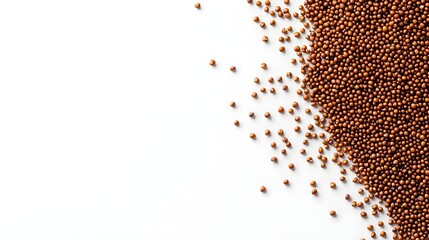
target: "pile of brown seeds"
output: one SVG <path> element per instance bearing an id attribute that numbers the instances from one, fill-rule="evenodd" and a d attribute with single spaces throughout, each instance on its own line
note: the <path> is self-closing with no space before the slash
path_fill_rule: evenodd
<path id="1" fill-rule="evenodd" d="M 429 35 L 429 0 L 411 0 L 407 1 L 391 0 L 336 0 L 332 1 L 320 0 L 306 0 L 303 12 L 314 26 L 308 38 L 311 42 L 307 62 L 301 67 L 306 77 L 303 81 L 310 92 L 310 99 L 323 109 L 323 116 L 329 120 L 326 124 L 315 122 L 331 134 L 331 143 L 338 152 L 349 154 L 349 158 L 353 163 L 351 170 L 355 171 L 360 181 L 372 195 L 381 199 L 387 208 L 389 215 L 397 225 L 393 239 L 406 239 L 421 240 L 429 238 L 429 150 L 428 146 L 429 122 L 429 79 L 428 75 Z M 380 236 L 386 235 L 384 231 Z"/>
<path id="2" fill-rule="evenodd" d="M 377 197 L 381 204 L 373 204 L 371 211 L 361 211 L 360 216 L 366 219 L 370 214 L 374 216 L 384 211 L 383 205 L 387 208 L 390 225 L 395 224 L 393 239 L 407 239 L 418 240 L 429 239 L 429 151 L 426 138 L 429 133 L 429 78 L 427 72 L 429 68 L 429 0 L 411 0 L 407 1 L 391 0 L 380 1 L 376 0 L 306 0 L 304 6 L 299 7 L 301 13 L 291 12 L 288 7 L 273 6 L 269 0 L 255 1 L 255 5 L 277 20 L 270 21 L 268 26 L 258 15 L 252 19 L 262 28 L 279 26 L 285 20 L 298 19 L 303 25 L 303 29 L 294 32 L 292 26 L 284 27 L 278 40 L 282 45 L 290 41 L 289 32 L 296 38 L 304 37 L 311 42 L 307 45 L 293 47 L 297 58 L 292 58 L 291 64 L 301 64 L 305 78 L 301 80 L 288 71 L 285 76 L 297 83 L 301 81 L 301 88 L 296 93 L 313 106 L 319 106 L 320 115 L 312 115 L 316 125 L 330 133 L 329 139 L 325 139 L 325 133 L 315 133 L 313 124 L 308 125 L 303 145 L 307 145 L 309 139 L 322 139 L 323 148 L 319 148 L 317 159 L 321 161 L 324 169 L 329 160 L 322 153 L 332 145 L 336 151 L 331 161 L 341 167 L 341 174 L 346 174 L 346 166 L 358 176 L 352 182 L 362 184 L 369 194 L 365 196 L 363 202 L 352 201 L 348 193 L 345 198 L 354 207 L 364 208 L 364 203 L 368 204 Z M 278 133 L 286 147 L 281 150 L 281 154 L 286 155 L 291 144 L 280 129 Z M 287 111 L 282 105 L 278 109 L 279 114 L 293 114 L 298 105 L 296 101 Z M 312 194 L 317 196 L 316 181 L 311 181 Z M 372 238 L 376 237 L 373 225 L 368 225 Z M 264 34 L 262 41 L 267 44 L 273 40 Z M 259 90 L 263 96 L 269 90 L 263 87 Z M 262 80 L 256 77 L 253 82 L 260 85 Z M 252 92 L 251 97 L 258 99 L 258 92 Z M 261 63 L 261 68 L 267 71 L 267 63 Z M 250 133 L 250 138 L 256 141 L 256 133 Z M 271 161 L 275 163 L 281 159 L 272 156 Z M 288 85 L 282 85 L 282 91 L 288 91 Z M 301 132 L 301 126 L 295 126 L 295 132 Z M 313 157 L 307 157 L 307 163 L 313 163 Z M 331 182 L 330 187 L 335 190 L 337 183 Z M 367 194 L 362 188 L 357 192 L 361 195 Z M 380 231 L 379 236 L 386 237 L 386 231 Z M 286 48 L 280 45 L 279 50 L 283 54 Z M 301 117 L 295 116 L 295 122 L 299 124 Z M 264 135 L 271 136 L 271 130 L 266 130 Z M 269 119 L 272 115 L 267 111 L 264 116 Z M 271 142 L 271 148 L 277 148 L 277 143 Z M 275 81 L 272 77 L 267 80 L 272 85 Z M 312 114 L 311 109 L 306 109 L 305 114 Z M 289 163 L 289 169 L 294 169 L 294 163 Z M 254 118 L 256 113 L 250 112 L 249 117 Z M 270 87 L 269 92 L 275 94 L 275 89 Z M 261 192 L 265 192 L 267 187 L 261 186 Z M 329 215 L 335 216 L 336 212 L 332 210 Z M 282 82 L 284 78 L 278 77 L 278 83 Z M 340 182 L 345 181 L 345 177 L 341 175 Z M 300 154 L 307 154 L 304 147 Z M 210 65 L 215 66 L 216 62 L 211 60 Z M 383 227 L 384 223 L 379 221 L 378 226 Z M 289 0 L 284 0 L 285 5 L 289 5 Z M 289 185 L 289 180 L 284 180 L 285 185 Z M 307 32 L 311 22 L 313 28 Z M 238 119 L 233 123 L 239 127 Z M 252 0 L 246 2 L 253 4 Z"/>

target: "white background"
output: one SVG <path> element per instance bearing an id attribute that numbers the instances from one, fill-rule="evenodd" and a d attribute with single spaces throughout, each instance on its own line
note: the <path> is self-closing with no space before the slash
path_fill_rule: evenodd
<path id="1" fill-rule="evenodd" d="M 361 186 L 351 183 L 353 176 L 348 171 L 346 184 L 339 182 L 339 168 L 329 161 L 326 171 L 321 168 L 318 159 L 313 165 L 305 162 L 306 157 L 315 155 L 321 141 L 310 141 L 306 156 L 299 155 L 304 133 L 296 134 L 292 129 L 296 125 L 291 114 L 280 115 L 275 111 L 279 105 L 289 108 L 293 101 L 300 102 L 300 110 L 294 113 L 304 119 L 300 125 L 304 129 L 313 120 L 303 112 L 307 105 L 294 93 L 300 85 L 287 79 L 288 92 L 281 91 L 280 84 L 276 83 L 277 95 L 261 94 L 258 100 L 252 99 L 249 94 L 263 86 L 270 87 L 266 80 L 270 76 L 284 76 L 287 71 L 299 72 L 299 67 L 290 65 L 294 44 L 305 44 L 293 38 L 284 55 L 278 51 L 281 27 L 292 24 L 296 32 L 300 27 L 299 21 L 283 22 L 263 30 L 251 20 L 256 14 L 268 23 L 268 14 L 242 0 L 203 0 L 201 11 L 194 8 L 194 1 L 102 0 L 40 0 L 0 1 L 0 239 L 65 239 L 130 239 L 177 240 L 224 239 L 347 240 L 370 236 L 365 227 L 387 217 L 361 219 L 359 209 L 353 209 L 343 196 L 349 192 L 356 201 L 364 198 L 355 192 Z M 272 140 L 281 145 L 280 138 L 274 134 L 270 141 L 262 132 L 268 128 L 275 132 L 282 127 L 293 145 L 285 158 L 268 146 Z M 319 197 L 312 196 L 309 181 L 315 179 L 318 183 Z M 293 13 L 302 2 L 296 0 L 289 6 Z M 207 65 L 210 58 L 218 60 L 216 69 Z M 260 39 L 266 33 L 270 38 L 270 44 L 264 44 Z M 271 121 L 261 117 L 266 110 L 272 113 Z M 253 121 L 247 117 L 248 111 L 254 111 L 257 117 Z M 338 184 L 337 191 L 327 187 L 332 180 Z M 263 81 L 259 87 L 252 82 L 257 75 Z M 255 132 L 258 137 L 256 141 L 249 140 L 249 132 Z M 268 63 L 268 72 L 260 69 L 260 62 Z M 329 216 L 329 210 L 336 210 L 338 215 L 335 219 Z M 270 163 L 271 156 L 279 157 L 279 164 Z M 261 184 L 268 188 L 267 194 L 259 193 Z M 239 129 L 232 124 L 236 118 L 242 123 Z M 237 66 L 237 73 L 228 72 L 231 65 Z M 229 101 L 237 102 L 236 110 L 229 107 Z M 296 171 L 287 168 L 288 163 L 295 163 Z M 282 180 L 290 179 L 290 186 L 284 186 Z M 364 207 L 370 215 L 370 205 Z"/>

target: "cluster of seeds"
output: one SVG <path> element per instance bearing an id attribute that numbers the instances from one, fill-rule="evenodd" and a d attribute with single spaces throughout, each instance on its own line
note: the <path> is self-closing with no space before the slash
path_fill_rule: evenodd
<path id="1" fill-rule="evenodd" d="M 382 200 L 388 211 L 389 215 L 397 225 L 394 229 L 393 239 L 406 239 L 421 240 L 429 238 L 429 151 L 427 139 L 429 132 L 429 79 L 428 75 L 429 31 L 429 1 L 423 0 L 400 1 L 396 0 L 374 1 L 352 0 L 329 1 L 321 0 L 307 0 L 303 12 L 314 26 L 309 36 L 310 44 L 308 63 L 302 66 L 302 71 L 307 76 L 303 81 L 310 91 L 310 99 L 322 108 L 324 117 L 330 120 L 328 124 L 315 123 L 331 133 L 332 144 L 338 152 L 346 153 L 353 164 L 351 168 L 357 175 L 358 179 L 372 195 Z M 383 231 L 380 236 L 387 235 Z M 373 210 L 378 212 L 378 206 Z"/>
<path id="2" fill-rule="evenodd" d="M 296 18 L 303 24 L 303 29 L 294 32 L 292 26 L 282 28 L 278 41 L 284 44 L 292 39 L 287 33 L 293 32 L 293 37 L 298 38 L 304 37 L 311 43 L 293 48 L 296 58 L 292 58 L 291 64 L 302 64 L 301 72 L 306 77 L 301 80 L 288 71 L 285 76 L 297 83 L 301 82 L 301 87 L 296 93 L 315 107 L 319 107 L 318 114 L 312 116 L 316 125 L 309 124 L 302 145 L 307 145 L 309 139 L 321 139 L 323 147 L 317 148 L 322 169 L 326 167 L 328 160 L 323 151 L 332 147 L 336 150 L 331 161 L 340 166 L 341 182 L 345 181 L 346 168 L 357 175 L 351 182 L 364 185 L 357 193 L 364 196 L 361 202 L 351 201 L 351 197 L 348 193 L 344 198 L 351 203 L 351 207 L 361 208 L 360 216 L 364 218 L 384 212 L 383 204 L 390 218 L 389 225 L 395 224 L 393 239 L 403 239 L 422 240 L 429 238 L 429 150 L 426 139 L 429 132 L 429 78 L 427 72 L 429 68 L 429 1 L 423 0 L 400 1 L 396 0 L 375 1 L 353 0 L 306 0 L 304 6 L 299 7 L 300 13 L 290 11 L 287 7 L 273 6 L 270 1 L 266 0 L 253 3 L 278 21 Z M 284 129 L 279 129 L 278 133 L 284 145 L 279 152 L 285 156 L 292 143 L 286 138 Z M 278 114 L 294 114 L 300 104 L 295 102 L 286 110 L 284 106 L 278 107 Z M 299 134 L 303 130 L 299 124 L 302 118 L 295 115 L 296 126 L 292 129 Z M 256 15 L 252 20 L 264 29 L 269 26 Z M 316 180 L 310 181 L 311 194 L 318 196 Z M 316 126 L 330 133 L 329 138 L 325 139 L 325 134 L 314 132 Z M 370 210 L 364 211 L 365 203 L 369 204 L 376 199 L 380 201 L 380 205 L 374 203 Z M 260 91 L 263 95 L 268 91 L 274 95 L 277 89 L 261 87 Z M 368 228 L 371 238 L 378 237 L 372 224 Z M 267 44 L 272 40 L 263 34 L 262 41 Z M 250 93 L 251 98 L 258 99 L 258 91 Z M 334 190 L 338 186 L 334 181 L 328 186 Z M 267 63 L 260 63 L 263 70 L 269 69 Z M 266 111 L 263 116 L 269 120 L 272 114 Z M 278 23 L 272 19 L 268 25 L 275 27 Z M 278 163 L 279 157 L 271 157 L 271 162 Z M 382 237 L 388 236 L 384 230 L 377 234 Z M 269 145 L 275 149 L 279 146 L 275 141 Z M 256 133 L 250 133 L 249 138 L 256 140 Z M 262 80 L 256 77 L 253 82 L 259 85 Z M 314 163 L 313 157 L 307 157 L 306 162 Z M 282 54 L 286 49 L 283 45 L 278 48 Z M 288 91 L 288 86 L 284 83 L 281 90 Z M 302 148 L 299 153 L 306 156 L 306 149 Z M 296 166 L 291 162 L 288 166 L 292 171 Z M 264 193 L 268 190 L 263 185 L 259 190 Z M 333 217 L 338 214 L 333 210 L 328 213 Z M 271 131 L 267 129 L 264 134 L 271 137 Z M 216 61 L 210 60 L 209 64 L 216 67 Z M 281 84 L 284 78 L 280 76 L 276 80 Z M 272 84 L 276 81 L 272 77 L 267 80 Z M 312 114 L 312 110 L 306 109 L 305 114 Z M 256 113 L 250 112 L 249 117 L 254 118 Z M 382 228 L 385 224 L 380 221 L 377 225 Z M 289 180 L 285 179 L 283 183 L 289 186 Z M 239 127 L 239 121 L 235 120 L 234 125 Z M 289 0 L 284 0 L 285 6 L 289 5 Z M 306 30 L 312 23 L 311 31 Z M 231 67 L 230 71 L 235 71 L 235 67 Z M 235 107 L 235 103 L 230 103 L 231 107 Z M 253 4 L 252 0 L 246 2 Z"/>

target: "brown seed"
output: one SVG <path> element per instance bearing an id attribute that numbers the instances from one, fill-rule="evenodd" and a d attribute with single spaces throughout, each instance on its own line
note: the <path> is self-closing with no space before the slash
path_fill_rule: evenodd
<path id="1" fill-rule="evenodd" d="M 269 145 L 273 148 L 276 148 L 277 146 L 275 142 L 273 142 Z"/>
<path id="2" fill-rule="evenodd" d="M 288 90 L 288 86 L 287 85 L 283 85 L 282 88 L 282 90 L 286 90 L 284 91 Z"/>
<path id="3" fill-rule="evenodd" d="M 296 102 L 293 102 L 292 105 L 293 108 L 296 108 L 300 105 Z"/>
<path id="4" fill-rule="evenodd" d="M 237 104 L 233 101 L 230 102 L 230 107 L 235 107 L 236 105 Z"/>
<path id="5" fill-rule="evenodd" d="M 268 136 L 271 135 L 271 131 L 267 129 L 266 129 L 264 133 L 264 134 Z"/>
<path id="6" fill-rule="evenodd" d="M 381 231 L 380 234 L 381 237 L 386 237 L 386 232 L 385 231 Z"/>
<path id="7" fill-rule="evenodd" d="M 276 21 L 275 20 L 271 20 L 270 23 L 270 25 L 276 25 Z"/>
<path id="8" fill-rule="evenodd" d="M 294 120 L 297 122 L 300 122 L 301 120 L 302 119 L 298 116 L 295 116 Z"/>
<path id="9" fill-rule="evenodd" d="M 317 195 L 318 192 L 317 189 L 312 189 L 311 194 L 313 195 Z"/>
<path id="10" fill-rule="evenodd" d="M 298 38 L 301 36 L 301 33 L 299 32 L 295 32 L 294 35 L 297 39 Z"/>
<path id="11" fill-rule="evenodd" d="M 292 163 L 288 165 L 289 170 L 290 169 L 294 169 L 295 165 L 294 167 L 294 163 L 293 165 Z"/>
<path id="12" fill-rule="evenodd" d="M 330 183 L 330 188 L 336 188 L 336 184 L 333 182 Z"/>
<path id="13" fill-rule="evenodd" d="M 252 92 L 251 96 L 254 98 L 257 98 L 257 93 L 256 92 Z"/>
<path id="14" fill-rule="evenodd" d="M 265 28 L 266 26 L 265 22 L 260 22 L 260 24 L 259 24 L 261 28 Z"/>
<path id="15" fill-rule="evenodd" d="M 199 3 L 195 3 L 194 7 L 195 5 L 195 8 L 200 9 L 201 8 L 201 4 Z"/>
<path id="16" fill-rule="evenodd" d="M 364 212 L 361 212 L 360 216 L 361 214 L 361 217 L 365 218 L 367 215 L 367 213 L 363 211 Z"/>
<path id="17" fill-rule="evenodd" d="M 277 163 L 278 160 L 277 157 L 272 157 L 271 160 L 272 162 Z"/>
<path id="18" fill-rule="evenodd" d="M 280 52 L 285 52 L 285 47 L 284 46 L 280 46 L 279 49 Z"/>
<path id="19" fill-rule="evenodd" d="M 260 188 L 260 192 L 265 193 L 266 191 L 266 187 L 265 186 L 261 186 Z"/>
<path id="20" fill-rule="evenodd" d="M 265 93 L 266 92 L 266 88 L 264 87 L 263 86 L 260 90 L 260 92 Z"/>
<path id="21" fill-rule="evenodd" d="M 271 116 L 269 112 L 265 112 L 264 114 L 265 118 L 270 118 L 270 116 Z"/>
<path id="22" fill-rule="evenodd" d="M 254 77 L 254 82 L 257 84 L 259 84 L 260 81 L 258 77 L 256 77 L 255 79 Z"/>
<path id="23" fill-rule="evenodd" d="M 344 176 L 341 176 L 340 179 L 340 181 L 344 182 L 346 179 Z"/>
<path id="24" fill-rule="evenodd" d="M 370 232 L 371 231 L 374 229 L 373 225 L 368 225 L 367 228 Z"/>
<path id="25" fill-rule="evenodd" d="M 284 107 L 280 106 L 279 108 L 278 106 L 278 111 L 279 113 L 283 113 L 284 111 Z"/>
<path id="26" fill-rule="evenodd" d="M 294 64 L 298 61 L 294 58 L 292 58 L 291 61 L 292 64 Z"/>
<path id="27" fill-rule="evenodd" d="M 281 136 L 284 134 L 284 131 L 281 129 L 278 130 L 278 135 Z"/>
<path id="28" fill-rule="evenodd" d="M 374 232 L 372 232 L 371 235 L 372 238 L 376 238 L 376 233 Z"/>
<path id="29" fill-rule="evenodd" d="M 256 6 L 261 6 L 262 5 L 261 1 L 256 1 L 255 5 L 256 3 Z"/>
<path id="30" fill-rule="evenodd" d="M 235 126 L 239 126 L 239 121 L 237 120 L 235 120 L 234 123 Z"/>
<path id="31" fill-rule="evenodd" d="M 250 112 L 249 115 L 249 117 L 253 118 L 254 116 L 254 112 Z"/>
<path id="32" fill-rule="evenodd" d="M 286 149 L 281 149 L 281 154 L 285 155 L 287 153 Z"/>
<path id="33" fill-rule="evenodd" d="M 284 185 L 289 185 L 289 180 L 287 179 L 286 178 L 283 182 Z"/>
<path id="34" fill-rule="evenodd" d="M 209 62 L 209 65 L 214 66 L 216 65 L 216 61 L 213 59 L 212 58 Z"/>
<path id="35" fill-rule="evenodd" d="M 294 129 L 295 132 L 300 132 L 300 130 L 301 130 L 299 126 L 296 126 Z"/>
<path id="36" fill-rule="evenodd" d="M 346 200 L 350 200 L 350 198 L 351 198 L 349 194 L 346 194 L 345 197 Z"/>
<path id="37" fill-rule="evenodd" d="M 330 215 L 332 216 L 336 216 L 336 211 L 330 211 Z"/>
<path id="38" fill-rule="evenodd" d="M 259 22 L 260 20 L 258 16 L 255 16 L 253 19 L 254 22 Z"/>
<path id="39" fill-rule="evenodd" d="M 252 139 L 255 139 L 256 137 L 257 136 L 253 133 L 250 133 L 249 137 Z"/>
<path id="40" fill-rule="evenodd" d="M 230 71 L 235 72 L 236 71 L 236 67 L 235 66 L 231 66 L 230 69 Z"/>
<path id="41" fill-rule="evenodd" d="M 268 42 L 269 39 L 267 38 L 269 37 L 264 35 L 262 38 L 263 43 L 264 42 Z"/>
<path id="42" fill-rule="evenodd" d="M 270 88 L 270 93 L 274 93 L 273 94 L 275 93 L 275 88 Z"/>
<path id="43" fill-rule="evenodd" d="M 316 184 L 316 181 L 312 180 L 310 183 L 310 186 L 314 186 L 312 187 L 316 186 L 317 182 Z"/>
<path id="44" fill-rule="evenodd" d="M 261 68 L 265 70 L 267 69 L 267 64 L 265 63 L 261 63 Z"/>

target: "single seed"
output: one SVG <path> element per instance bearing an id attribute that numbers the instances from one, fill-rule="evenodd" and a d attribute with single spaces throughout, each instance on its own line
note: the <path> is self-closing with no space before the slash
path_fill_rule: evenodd
<path id="1" fill-rule="evenodd" d="M 275 93 L 275 88 L 270 88 L 270 93 L 274 93 L 273 94 Z"/>
<path id="2" fill-rule="evenodd" d="M 263 43 L 264 42 L 268 42 L 269 39 L 267 38 L 269 37 L 264 35 L 262 38 Z"/>
<path id="3" fill-rule="evenodd" d="M 386 236 L 386 232 L 385 231 L 381 231 L 380 234 L 381 237 L 385 237 Z"/>
<path id="4" fill-rule="evenodd" d="M 237 104 L 233 101 L 231 101 L 230 104 L 231 107 L 235 107 L 236 105 Z"/>
<path id="5" fill-rule="evenodd" d="M 216 65 L 216 61 L 213 59 L 212 58 L 209 62 L 209 65 L 214 66 Z"/>
<path id="6" fill-rule="evenodd" d="M 368 225 L 367 228 L 370 232 L 371 231 L 374 229 L 373 225 Z"/>
<path id="7" fill-rule="evenodd" d="M 250 133 L 249 137 L 252 139 L 255 139 L 256 137 L 257 136 L 253 133 Z"/>
<path id="8" fill-rule="evenodd" d="M 283 182 L 284 185 L 289 185 L 289 180 L 287 179 L 286 178 Z"/>
<path id="9" fill-rule="evenodd" d="M 235 72 L 236 71 L 236 67 L 235 66 L 231 66 L 230 69 L 230 71 Z"/>
<path id="10" fill-rule="evenodd" d="M 294 169 L 295 165 L 294 167 L 294 163 L 293 165 L 292 163 L 288 165 L 289 169 Z"/>
<path id="11" fill-rule="evenodd" d="M 318 193 L 317 189 L 312 189 L 311 193 L 312 195 L 316 195 Z"/>
<path id="12" fill-rule="evenodd" d="M 254 98 L 257 98 L 257 93 L 256 92 L 252 92 L 251 96 Z"/>
<path id="13" fill-rule="evenodd" d="M 277 157 L 272 157 L 271 160 L 272 162 L 277 163 L 278 160 Z"/>
<path id="14" fill-rule="evenodd" d="M 264 87 L 263 86 L 260 90 L 260 92 L 265 93 L 266 92 L 266 88 Z"/>
<path id="15" fill-rule="evenodd" d="M 281 149 L 281 152 L 284 156 L 287 152 L 286 149 Z"/>
<path id="16" fill-rule="evenodd" d="M 292 64 L 294 64 L 298 61 L 294 58 L 292 58 L 291 61 Z"/>
<path id="17" fill-rule="evenodd" d="M 300 105 L 296 102 L 293 102 L 292 105 L 293 108 L 296 108 Z"/>
<path id="18" fill-rule="evenodd" d="M 286 91 L 288 88 L 288 86 L 287 85 L 283 85 L 282 88 L 282 89 Z"/>
<path id="19" fill-rule="evenodd" d="M 333 182 L 330 183 L 330 188 L 336 188 L 336 184 Z"/>
<path id="20" fill-rule="evenodd" d="M 235 126 L 239 126 L 239 121 L 237 120 L 235 120 L 234 123 Z"/>
<path id="21" fill-rule="evenodd" d="M 285 52 L 285 47 L 284 46 L 280 46 L 279 49 L 280 52 Z"/>
<path id="22" fill-rule="evenodd" d="M 275 142 L 272 142 L 271 145 L 272 148 L 276 148 L 276 146 L 277 146 Z"/>
<path id="23" fill-rule="evenodd" d="M 300 130 L 301 130 L 299 126 L 296 126 L 294 129 L 295 132 L 300 132 Z"/>
<path id="24" fill-rule="evenodd" d="M 254 22 L 259 22 L 260 20 L 258 16 L 255 16 L 253 19 Z"/>
<path id="25" fill-rule="evenodd" d="M 265 22 L 260 22 L 260 24 L 259 24 L 261 28 L 265 28 L 266 26 Z"/>
<path id="26" fill-rule="evenodd" d="M 360 216 L 361 214 L 361 217 L 365 218 L 367 215 L 367 213 L 365 212 L 361 212 Z"/>
<path id="27" fill-rule="evenodd" d="M 261 186 L 260 188 L 260 192 L 265 193 L 266 191 L 266 187 L 265 186 Z"/>
<path id="28" fill-rule="evenodd" d="M 332 216 L 336 216 L 336 211 L 330 211 L 330 215 Z"/>
<path id="29" fill-rule="evenodd" d="M 310 183 L 310 186 L 314 186 L 312 187 L 316 186 L 317 182 L 316 184 L 316 181 L 312 180 Z"/>
<path id="30" fill-rule="evenodd" d="M 350 200 L 350 198 L 351 198 L 349 194 L 346 194 L 345 197 L 346 200 Z"/>
<path id="31" fill-rule="evenodd" d="M 264 134 L 268 136 L 269 135 L 271 135 L 271 131 L 267 129 L 266 129 L 264 133 Z"/>
<path id="32" fill-rule="evenodd" d="M 284 111 L 284 107 L 280 106 L 279 108 L 278 106 L 278 111 L 279 113 L 283 113 Z"/>
<path id="33" fill-rule="evenodd" d="M 278 130 L 278 135 L 281 136 L 284 134 L 284 131 L 281 129 Z"/>
<path id="34" fill-rule="evenodd" d="M 249 117 L 253 118 L 254 116 L 254 112 L 250 112 L 249 115 Z"/>
<path id="35" fill-rule="evenodd" d="M 264 116 L 266 117 L 264 118 L 270 118 L 270 116 L 271 116 L 269 112 L 265 112 Z"/>
<path id="36" fill-rule="evenodd" d="M 295 32 L 294 35 L 297 39 L 298 38 L 301 36 L 301 33 L 299 32 Z"/>
<path id="37" fill-rule="evenodd" d="M 265 70 L 267 69 L 267 64 L 265 63 L 261 63 L 261 68 Z"/>
<path id="38" fill-rule="evenodd" d="M 257 84 L 259 84 L 260 81 L 258 77 L 256 77 L 255 79 L 254 77 L 254 82 Z"/>

